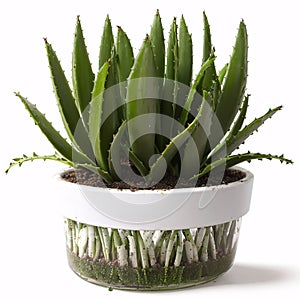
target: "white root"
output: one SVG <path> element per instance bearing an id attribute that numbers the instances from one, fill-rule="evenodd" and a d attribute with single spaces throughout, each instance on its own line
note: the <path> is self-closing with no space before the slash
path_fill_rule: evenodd
<path id="1" fill-rule="evenodd" d="M 187 260 L 188 263 L 192 263 L 193 261 L 193 255 L 194 251 L 193 249 L 193 245 L 190 241 L 186 240 L 184 243 L 185 245 L 185 249 Z"/>
<path id="2" fill-rule="evenodd" d="M 137 232 L 138 238 L 139 250 L 140 250 L 142 266 L 144 268 L 148 268 L 149 266 L 147 250 L 144 244 L 144 242 L 141 236 L 140 232 Z"/>
<path id="3" fill-rule="evenodd" d="M 77 225 L 74 221 L 70 221 L 72 222 L 72 243 L 73 253 L 76 255 L 78 255 L 78 244 L 79 234 L 78 223 Z"/>
<path id="4" fill-rule="evenodd" d="M 155 255 L 154 247 L 154 243 L 151 243 L 153 244 L 149 246 L 148 251 L 149 256 L 150 260 L 150 265 L 153 266 L 155 265 L 157 261 Z"/>
<path id="5" fill-rule="evenodd" d="M 94 257 L 95 247 L 95 230 L 94 226 L 88 225 L 88 256 L 92 258 Z"/>
<path id="6" fill-rule="evenodd" d="M 110 258 L 110 240 L 109 233 L 107 228 L 97 227 L 100 239 L 102 246 L 103 254 L 106 261 L 107 262 L 109 262 Z"/>
<path id="7" fill-rule="evenodd" d="M 122 267 L 128 266 L 128 255 L 125 245 L 121 245 L 116 247 L 117 251 L 119 265 Z"/>
<path id="8" fill-rule="evenodd" d="M 99 234 L 96 234 L 95 239 L 95 250 L 93 258 L 96 259 L 98 259 L 100 255 L 101 245 L 100 239 L 98 235 Z"/>
<path id="9" fill-rule="evenodd" d="M 196 235 L 196 239 L 195 243 L 198 251 L 198 253 L 202 245 L 204 237 L 206 232 L 206 228 L 202 227 L 204 228 L 199 228 L 197 231 Z"/>
<path id="10" fill-rule="evenodd" d="M 192 243 L 193 249 L 193 262 L 198 262 L 199 260 L 198 251 L 196 246 L 195 243 Z"/>
<path id="11" fill-rule="evenodd" d="M 174 246 L 174 244 L 177 238 L 177 231 L 173 231 L 169 240 L 166 251 L 165 265 L 166 267 L 169 266 L 171 256 Z"/>
<path id="12" fill-rule="evenodd" d="M 137 256 L 136 246 L 134 237 L 130 235 L 128 235 L 129 247 L 129 261 L 131 265 L 133 268 L 137 268 L 138 267 Z"/>
<path id="13" fill-rule="evenodd" d="M 72 240 L 72 221 L 68 219 L 65 218 L 64 223 L 65 232 L 66 236 L 66 240 L 67 246 L 70 251 L 72 251 L 73 247 Z"/>
<path id="14" fill-rule="evenodd" d="M 216 260 L 216 248 L 215 241 L 213 233 L 213 231 L 212 227 L 210 228 L 209 239 L 210 250 L 211 258 L 215 260 Z"/>
<path id="15" fill-rule="evenodd" d="M 164 240 L 161 247 L 160 254 L 160 264 L 163 265 L 164 265 L 166 259 L 166 255 L 167 245 L 166 241 Z"/>
<path id="16" fill-rule="evenodd" d="M 152 266 L 156 264 L 156 260 L 154 246 L 153 237 L 155 233 L 155 231 L 153 230 L 144 230 L 146 231 L 141 231 L 141 234 L 143 241 L 148 253 L 150 261 L 150 265 Z"/>
<path id="17" fill-rule="evenodd" d="M 125 230 L 121 229 L 119 230 L 118 230 L 120 238 L 121 238 L 122 244 L 126 245 L 127 239 Z"/>
<path id="18" fill-rule="evenodd" d="M 180 265 L 182 259 L 183 251 L 183 245 L 181 232 L 179 232 L 177 236 L 178 244 L 176 251 L 176 254 L 174 262 L 174 266 L 177 267 Z"/>
<path id="19" fill-rule="evenodd" d="M 83 257 L 85 253 L 87 247 L 88 241 L 88 229 L 86 226 L 79 231 L 78 243 L 77 241 L 78 246 L 79 254 L 78 252 L 79 257 Z"/>
<path id="20" fill-rule="evenodd" d="M 142 233 L 141 234 L 146 248 L 149 248 L 153 241 L 153 236 L 155 232 L 154 230 L 145 230 L 140 232 Z"/>
<path id="21" fill-rule="evenodd" d="M 208 252 L 209 236 L 209 230 L 207 230 L 207 231 L 204 238 L 201 252 L 201 261 L 206 262 L 208 261 Z"/>

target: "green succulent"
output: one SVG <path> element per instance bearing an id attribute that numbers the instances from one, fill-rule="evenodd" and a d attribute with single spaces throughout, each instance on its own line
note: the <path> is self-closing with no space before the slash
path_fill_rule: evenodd
<path id="1" fill-rule="evenodd" d="M 138 53 L 135 58 L 130 41 L 123 29 L 118 27 L 116 39 L 113 35 L 110 19 L 106 18 L 100 46 L 99 65 L 97 74 L 93 73 L 86 46 L 79 17 L 77 18 L 72 61 L 72 91 L 69 85 L 56 53 L 45 38 L 45 43 L 51 75 L 58 106 L 68 138 L 64 138 L 35 106 L 19 93 L 16 94 L 41 130 L 56 150 L 54 155 L 41 156 L 36 154 L 15 158 L 6 172 L 13 166 L 37 159 L 56 160 L 76 168 L 86 168 L 98 174 L 107 182 L 118 181 L 125 161 L 149 184 L 164 175 L 165 171 L 179 177 L 184 165 L 185 169 L 184 178 L 199 178 L 212 171 L 221 167 L 228 168 L 245 161 L 256 159 L 277 159 L 288 164 L 293 162 L 281 156 L 267 154 L 253 153 L 231 154 L 268 119 L 281 109 L 281 106 L 268 110 L 265 114 L 244 126 L 250 96 L 245 94 L 247 77 L 248 38 L 245 22 L 240 22 L 234 48 L 229 62 L 217 73 L 215 65 L 215 51 L 212 45 L 210 27 L 205 13 L 203 13 L 204 27 L 203 56 L 201 69 L 192 81 L 193 53 L 192 38 L 182 15 L 178 26 L 175 17 L 171 25 L 168 42 L 165 43 L 161 18 L 157 10 L 150 32 L 146 37 Z M 199 163 L 195 171 L 195 160 Z"/>

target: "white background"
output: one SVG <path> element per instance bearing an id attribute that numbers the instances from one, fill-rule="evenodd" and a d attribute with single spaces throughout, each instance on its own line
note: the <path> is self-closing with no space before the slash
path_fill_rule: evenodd
<path id="1" fill-rule="evenodd" d="M 1 103 L 0 182 L 1 189 L 0 212 L 0 299 L 97 299 L 104 298 L 117 299 L 124 297 L 149 299 L 154 296 L 160 299 L 170 295 L 175 300 L 187 296 L 191 299 L 232 299 L 273 298 L 300 299 L 300 274 L 299 195 L 298 191 L 299 165 L 298 145 L 299 129 L 299 55 L 300 51 L 299 32 L 300 25 L 297 1 L 203 1 L 147 1 L 61 1 L 55 0 L 49 1 L 1 1 L 0 12 L 0 99 Z M 247 24 L 249 35 L 249 67 L 248 90 L 251 95 L 248 119 L 263 114 L 268 108 L 283 104 L 284 108 L 240 149 L 283 154 L 295 161 L 294 165 L 283 166 L 277 161 L 255 162 L 245 166 L 256 175 L 250 213 L 244 218 L 236 261 L 232 270 L 215 282 L 202 287 L 173 292 L 149 293 L 112 291 L 87 283 L 73 274 L 67 266 L 64 241 L 62 219 L 52 198 L 48 183 L 49 178 L 63 167 L 55 163 L 34 162 L 14 169 L 5 177 L 4 172 L 11 159 L 25 153 L 52 154 L 53 150 L 39 131 L 18 99 L 13 95 L 13 91 L 19 91 L 37 105 L 58 128 L 62 128 L 58 115 L 50 80 L 42 37 L 47 37 L 55 48 L 68 77 L 71 69 L 71 54 L 76 16 L 80 15 L 91 59 L 96 67 L 99 43 L 105 16 L 109 12 L 114 29 L 120 24 L 130 37 L 136 52 L 150 26 L 156 8 L 160 9 L 166 35 L 173 17 L 183 13 L 193 37 L 195 66 L 199 67 L 201 59 L 202 31 L 202 10 L 206 11 L 210 21 L 217 57 L 217 68 L 221 67 L 229 59 L 239 22 L 243 18 Z"/>

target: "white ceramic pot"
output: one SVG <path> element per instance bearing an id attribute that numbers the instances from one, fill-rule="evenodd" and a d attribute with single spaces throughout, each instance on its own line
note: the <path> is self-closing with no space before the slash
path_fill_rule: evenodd
<path id="1" fill-rule="evenodd" d="M 60 209 L 65 219 L 67 248 L 69 263 L 74 272 L 83 278 L 94 283 L 101 285 L 124 289 L 133 289 L 154 290 L 178 288 L 200 284 L 214 279 L 229 269 L 234 259 L 242 216 L 248 212 L 250 203 L 253 181 L 253 175 L 247 170 L 240 168 L 235 168 L 245 173 L 245 178 L 232 183 L 209 187 L 187 188 L 168 190 L 142 190 L 134 191 L 92 187 L 67 182 L 59 178 L 56 191 L 59 193 Z"/>

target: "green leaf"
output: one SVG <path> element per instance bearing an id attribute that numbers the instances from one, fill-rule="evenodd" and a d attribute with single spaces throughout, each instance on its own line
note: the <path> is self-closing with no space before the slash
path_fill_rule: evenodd
<path id="1" fill-rule="evenodd" d="M 282 155 L 278 156 L 278 155 L 267 154 L 253 153 L 247 152 L 249 153 L 246 153 L 234 155 L 219 159 L 208 165 L 202 170 L 203 171 L 194 177 L 199 178 L 210 172 L 212 170 L 219 167 L 224 166 L 225 163 L 226 168 L 229 168 L 246 161 L 250 162 L 252 160 L 257 159 L 259 160 L 266 159 L 270 160 L 275 159 L 280 160 L 280 162 L 284 162 L 287 164 L 293 164 L 293 160 L 287 159 Z"/>
<path id="2" fill-rule="evenodd" d="M 197 128 L 199 125 L 199 119 L 202 115 L 206 106 L 203 104 L 197 115 L 191 124 L 181 132 L 174 137 L 170 142 L 162 153 L 155 162 L 151 165 L 150 170 L 150 177 L 153 179 L 157 178 L 162 171 L 165 166 L 170 164 L 171 161 L 175 156 L 177 154 L 179 149 L 190 139 L 193 133 Z"/>
<path id="3" fill-rule="evenodd" d="M 172 80 L 177 81 L 178 79 L 178 46 L 177 27 L 176 18 L 174 18 L 171 27 L 169 35 L 168 45 L 167 52 L 167 59 L 166 70 L 165 74 L 166 78 Z"/>
<path id="4" fill-rule="evenodd" d="M 116 49 L 113 45 L 110 58 L 107 60 L 110 60 L 109 68 L 108 73 L 106 84 L 105 86 L 107 89 L 119 83 L 119 78 L 117 60 L 118 60 L 116 52 Z"/>
<path id="5" fill-rule="evenodd" d="M 176 100 L 178 88 L 178 46 L 177 27 L 176 18 L 174 18 L 171 27 L 169 35 L 168 46 L 167 50 L 165 78 L 167 79 L 164 85 L 164 99 L 173 99 L 173 103 L 170 101 L 162 101 L 160 109 L 161 109 L 161 113 L 169 116 L 173 118 L 175 117 Z"/>
<path id="6" fill-rule="evenodd" d="M 39 127 L 43 133 L 58 152 L 69 161 L 74 163 L 81 162 L 85 162 L 92 163 L 88 157 L 74 149 L 60 134 L 58 131 L 56 131 L 52 125 L 40 111 L 36 107 L 36 106 L 31 103 L 25 98 L 18 93 L 15 95 L 21 100 L 25 107 L 28 111 L 35 122 Z"/>
<path id="7" fill-rule="evenodd" d="M 249 136 L 253 134 L 253 132 L 257 131 L 260 126 L 263 125 L 266 120 L 270 118 L 277 112 L 281 110 L 282 106 L 280 106 L 273 109 L 269 109 L 267 113 L 251 122 L 250 124 L 246 126 L 241 130 L 234 135 L 235 132 L 237 128 L 233 128 L 234 132 L 232 132 L 232 135 L 228 136 L 227 143 L 227 153 L 230 154 L 242 144 Z"/>
<path id="8" fill-rule="evenodd" d="M 89 142 L 83 123 L 81 119 L 75 103 L 75 99 L 74 99 L 68 83 L 59 61 L 51 45 L 50 45 L 45 38 L 45 43 L 46 47 L 48 60 L 54 89 L 60 114 L 66 131 L 71 141 L 78 149 L 82 148 L 82 149 L 87 155 L 91 155 L 91 150 Z"/>
<path id="9" fill-rule="evenodd" d="M 105 157 L 108 157 L 108 151 L 114 135 L 118 130 L 121 123 L 124 118 L 125 112 L 125 99 L 121 98 L 119 86 L 115 86 L 119 83 L 119 78 L 118 71 L 116 50 L 113 46 L 110 62 L 109 60 L 109 67 L 106 81 L 105 85 L 105 89 L 103 97 L 103 107 L 102 105 L 103 116 L 100 134 L 101 146 L 101 151 Z"/>
<path id="10" fill-rule="evenodd" d="M 176 18 L 174 18 L 170 29 L 168 41 L 167 53 L 166 57 L 165 76 L 164 84 L 162 88 L 162 99 L 168 99 L 160 101 L 160 114 L 168 116 L 173 119 L 175 118 L 176 102 L 178 90 L 178 46 L 177 27 Z M 165 122 L 163 118 L 158 118 L 158 124 L 159 128 L 168 128 L 169 136 L 173 136 L 173 122 Z M 167 138 L 157 135 L 157 145 L 159 149 L 159 153 L 163 151 L 169 142 Z"/>
<path id="11" fill-rule="evenodd" d="M 134 56 L 132 47 L 129 39 L 126 34 L 121 27 L 118 27 L 118 32 L 117 36 L 116 49 L 117 64 L 119 80 L 120 84 L 120 98 L 123 103 L 123 107 L 119 109 L 120 118 L 125 119 L 126 111 L 125 106 L 125 102 L 127 90 L 127 80 L 134 62 Z"/>
<path id="12" fill-rule="evenodd" d="M 123 121 L 111 144 L 109 152 L 109 170 L 110 174 L 113 174 L 113 178 L 119 181 L 119 175 L 126 171 L 121 163 L 128 163 L 128 159 L 134 164 L 141 174 L 142 176 L 146 176 L 149 171 L 147 169 L 134 153 L 130 150 L 129 143 L 127 123 L 126 121 Z M 125 167 L 131 168 L 129 165 Z"/>
<path id="13" fill-rule="evenodd" d="M 121 27 L 118 27 L 117 39 L 116 46 L 116 53 L 118 58 L 117 61 L 119 77 L 119 80 L 122 84 L 122 82 L 126 81 L 131 71 L 132 66 L 134 62 L 134 58 L 133 51 L 130 41 L 128 37 Z"/>
<path id="14" fill-rule="evenodd" d="M 195 168 L 195 164 L 198 162 L 199 169 L 196 171 L 199 172 L 200 166 L 202 162 L 208 140 L 208 133 L 210 132 L 210 128 L 213 120 L 213 111 L 210 104 L 209 97 L 208 93 L 204 91 L 204 94 L 202 104 L 200 108 L 201 114 L 199 120 L 199 127 L 198 125 L 192 134 L 192 139 L 189 140 L 185 146 L 183 158 L 182 165 L 185 166 L 185 170 L 191 170 L 191 173 Z M 187 177 L 190 177 L 196 174 L 186 174 Z"/>
<path id="15" fill-rule="evenodd" d="M 109 172 L 115 180 L 120 180 L 119 176 L 117 174 L 121 174 L 120 170 L 122 170 L 122 166 L 121 165 L 124 160 L 126 157 L 123 152 L 125 150 L 129 151 L 127 127 L 126 121 L 123 121 L 118 131 L 114 137 L 109 150 L 108 161 Z"/>
<path id="16" fill-rule="evenodd" d="M 189 34 L 187 26 L 183 16 L 182 15 L 180 22 L 179 32 L 178 51 L 178 81 L 188 86 L 190 86 L 192 75 L 193 54 L 192 51 L 192 39 L 190 34 Z"/>
<path id="17" fill-rule="evenodd" d="M 208 60 L 211 55 L 212 52 L 214 52 L 211 40 L 211 37 L 210 26 L 206 15 L 204 11 L 203 14 L 204 31 L 203 46 L 203 51 L 202 64 L 203 64 Z M 202 96 L 202 90 L 210 91 L 211 90 L 213 86 L 213 81 L 214 83 L 217 79 L 216 70 L 214 63 L 213 62 L 210 66 L 205 72 L 201 87 L 201 91 L 199 86 L 198 90 Z M 220 92 L 220 88 L 219 86 L 215 87 L 219 89 L 218 93 Z"/>
<path id="18" fill-rule="evenodd" d="M 107 144 L 105 141 L 109 138 L 104 135 L 100 137 L 100 129 L 102 125 L 103 103 L 103 95 L 109 67 L 109 62 L 106 62 L 101 68 L 98 73 L 97 76 L 92 94 L 92 99 L 90 107 L 89 120 L 89 136 L 94 153 L 96 160 L 99 165 L 103 170 L 107 170 L 108 166 L 107 165 L 108 150 L 102 146 Z"/>
<path id="19" fill-rule="evenodd" d="M 35 160 L 41 160 L 45 161 L 47 160 L 51 160 L 66 164 L 70 166 L 75 166 L 72 162 L 62 157 L 61 157 L 56 153 L 52 155 L 38 155 L 35 153 L 34 152 L 32 156 L 28 156 L 24 154 L 22 157 L 13 159 L 13 163 L 12 161 L 9 166 L 5 171 L 6 175 L 12 167 L 17 166 L 23 166 L 21 165 L 25 162 L 31 162 Z"/>
<path id="20" fill-rule="evenodd" d="M 226 63 L 223 68 L 219 71 L 218 76 L 219 81 L 220 85 L 222 85 L 226 74 L 228 69 L 228 65 L 230 64 Z"/>
<path id="21" fill-rule="evenodd" d="M 126 108 L 127 120 L 129 121 L 128 126 L 129 139 L 132 150 L 137 157 L 142 161 L 145 166 L 148 166 L 150 157 L 155 153 L 155 134 L 150 133 L 146 134 L 149 130 L 155 133 L 156 119 L 155 115 L 158 111 L 158 105 L 157 101 L 158 97 L 158 85 L 155 79 L 157 72 L 154 59 L 153 51 L 149 37 L 147 36 L 137 56 L 131 73 L 129 77 L 127 93 Z M 151 98 L 146 97 L 150 94 Z"/>
<path id="22" fill-rule="evenodd" d="M 133 151 L 129 150 L 129 154 L 130 160 L 134 165 L 140 173 L 142 176 L 146 176 L 149 172 L 149 171 L 145 166 L 142 161 L 140 161 L 138 157 L 135 155 Z"/>
<path id="23" fill-rule="evenodd" d="M 165 72 L 165 49 L 164 36 L 162 24 L 160 15 L 157 9 L 152 25 L 150 34 L 150 38 L 152 45 L 154 56 L 154 58 L 157 70 L 157 77 L 164 78 Z M 156 136 L 156 143 L 160 151 L 165 148 L 166 143 L 166 139 L 161 136 Z M 168 105 L 169 109 L 169 113 L 172 114 L 172 103 L 163 103 L 160 100 L 160 106 Z M 157 120 L 157 131 L 159 131 L 160 126 L 164 126 L 160 117 L 158 115 Z M 163 85 L 163 79 L 159 80 L 159 87 L 160 93 L 162 93 Z M 163 109 L 163 107 L 160 108 Z"/>
<path id="24" fill-rule="evenodd" d="M 234 124 L 227 135 L 225 139 L 222 140 L 211 152 L 212 153 L 208 153 L 208 158 L 218 154 L 215 153 L 219 153 L 220 157 L 228 153 L 226 148 L 230 140 L 231 139 L 236 136 L 237 132 L 238 133 L 242 126 L 245 119 L 248 106 L 249 95 L 247 95 L 244 100 L 241 107 L 239 114 Z M 202 163 L 206 163 L 207 157 L 205 158 L 204 158 Z M 208 152 L 210 148 L 207 146 L 206 152 Z"/>
<path id="25" fill-rule="evenodd" d="M 165 50 L 164 37 L 162 24 L 161 20 L 158 9 L 154 18 L 150 34 L 150 38 L 152 43 L 153 48 L 154 58 L 156 65 L 158 77 L 164 77 L 165 61 Z"/>
<path id="26" fill-rule="evenodd" d="M 223 129 L 224 133 L 229 129 L 240 107 L 244 94 L 246 86 L 247 76 L 247 72 L 248 40 L 246 26 L 243 21 L 240 24 L 236 41 L 229 65 L 223 88 L 220 97 L 216 106 L 216 114 Z"/>
<path id="27" fill-rule="evenodd" d="M 192 47 L 192 39 L 187 27 L 183 15 L 180 21 L 179 31 L 178 48 L 178 70 L 177 79 L 180 84 L 175 83 L 174 96 L 174 111 L 175 111 L 174 115 L 176 120 L 179 120 L 182 112 L 182 108 L 184 105 L 187 98 L 188 88 L 190 85 L 192 77 L 192 66 L 193 62 Z"/>
<path id="28" fill-rule="evenodd" d="M 248 125 L 241 130 L 240 129 L 242 126 L 244 120 L 248 105 L 248 100 L 249 94 L 245 99 L 242 106 L 240 113 L 234 125 L 228 134 L 225 140 L 216 147 L 209 155 L 209 157 L 221 157 L 225 155 L 229 155 L 235 150 L 242 144 L 243 144 L 248 137 L 258 130 L 260 126 L 264 124 L 265 121 L 273 116 L 277 111 L 281 110 L 281 106 L 268 110 L 268 112 L 262 116 L 256 119 Z"/>
<path id="29" fill-rule="evenodd" d="M 85 43 L 79 16 L 78 15 L 77 19 L 75 35 L 74 40 L 74 44 L 72 62 L 72 74 L 73 88 L 74 94 L 78 109 L 80 109 L 81 113 L 84 113 L 84 111 L 89 104 L 91 100 L 91 93 L 93 89 L 95 74 L 94 76 Z M 85 124 L 87 124 L 87 120 L 85 117 Z"/>
<path id="30" fill-rule="evenodd" d="M 101 40 L 99 58 L 99 70 L 103 65 L 111 56 L 112 50 L 114 46 L 114 38 L 113 36 L 111 22 L 108 15 L 107 16 L 105 22 L 102 36 Z"/>
<path id="31" fill-rule="evenodd" d="M 236 135 L 242 127 L 243 124 L 246 117 L 246 115 L 248 107 L 249 99 L 250 95 L 246 95 L 243 102 L 239 112 L 238 116 L 233 125 L 230 131 L 231 136 L 232 135 Z"/>
<path id="32" fill-rule="evenodd" d="M 71 139 L 73 135 L 80 118 L 72 93 L 59 61 L 51 45 L 45 39 L 45 42 L 49 64 L 49 67 L 51 72 L 53 85 L 54 89 L 57 99 L 59 109 L 66 129 Z"/>
<path id="33" fill-rule="evenodd" d="M 213 63 L 216 57 L 214 55 L 212 52 L 208 59 L 202 66 L 196 78 L 193 83 L 192 87 L 189 92 L 189 94 L 186 101 L 184 105 L 184 108 L 181 115 L 180 119 L 180 123 L 185 126 L 185 124 L 188 118 L 188 114 L 190 111 L 191 106 L 194 99 L 195 93 L 196 95 L 198 85 L 200 84 L 204 77 L 205 72 Z"/>

